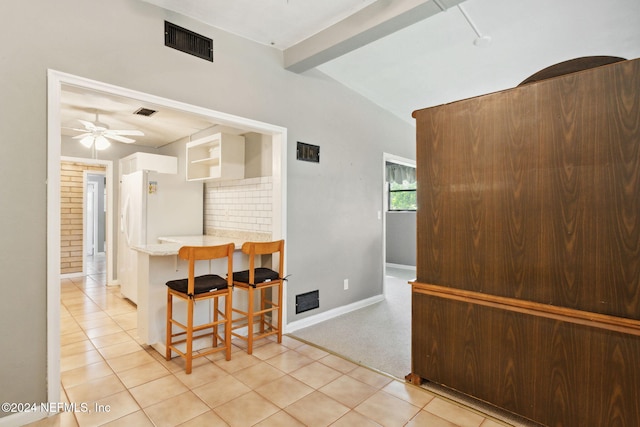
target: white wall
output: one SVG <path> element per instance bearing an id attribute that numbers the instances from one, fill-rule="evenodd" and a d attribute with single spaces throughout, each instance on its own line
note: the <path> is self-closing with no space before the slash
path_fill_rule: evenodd
<path id="1" fill-rule="evenodd" d="M 5 42 L 0 49 L 1 76 L 0 135 L 0 267 L 3 282 L 0 315 L 3 356 L 0 365 L 0 385 L 0 397 L 3 402 L 47 401 L 46 336 L 46 284 L 47 68 L 288 128 L 288 223 L 289 321 L 296 317 L 292 304 L 296 294 L 320 288 L 320 312 L 382 293 L 382 226 L 377 214 L 382 208 L 382 177 L 380 165 L 383 150 L 414 158 L 414 129 L 320 73 L 314 71 L 299 75 L 283 70 L 281 52 L 214 29 L 137 0 L 36 0 L 27 2 L 0 2 L 0 14 L 4 19 Z M 165 19 L 214 39 L 214 64 L 163 46 L 163 27 Z M 320 165 L 295 161 L 296 140 L 322 146 Z M 349 278 L 350 290 L 341 290 L 344 278 Z"/>
<path id="2" fill-rule="evenodd" d="M 416 266 L 417 240 L 417 222 L 416 211 L 404 212 L 388 212 L 386 214 L 386 263 L 407 266 Z"/>

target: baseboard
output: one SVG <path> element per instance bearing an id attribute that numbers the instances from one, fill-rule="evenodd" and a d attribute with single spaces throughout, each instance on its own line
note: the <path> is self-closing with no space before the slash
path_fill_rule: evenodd
<path id="1" fill-rule="evenodd" d="M 34 411 L 36 412 L 23 412 L 15 413 L 11 415 L 0 418 L 0 427 L 17 427 L 26 425 L 45 418 L 51 414 L 44 412 Z"/>
<path id="2" fill-rule="evenodd" d="M 350 304 L 333 309 L 289 323 L 286 326 L 284 333 L 290 333 L 322 322 L 336 317 L 368 306 L 385 300 L 383 295 L 378 295 L 373 297 L 369 298 Z"/>
<path id="3" fill-rule="evenodd" d="M 60 274 L 60 278 L 63 279 L 69 279 L 74 278 L 87 276 L 86 275 L 84 272 L 74 272 L 72 273 L 68 273 Z"/>
<path id="4" fill-rule="evenodd" d="M 390 263 L 386 263 L 386 267 L 409 270 L 416 270 L 416 266 L 411 265 L 407 265 Z"/>

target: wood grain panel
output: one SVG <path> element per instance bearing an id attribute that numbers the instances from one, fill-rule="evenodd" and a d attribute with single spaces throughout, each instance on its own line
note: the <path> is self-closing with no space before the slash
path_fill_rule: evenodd
<path id="1" fill-rule="evenodd" d="M 443 317 L 445 307 L 437 304 L 437 300 L 426 298 L 419 294 L 412 293 L 412 344 L 411 348 L 412 354 L 412 373 L 438 383 L 445 383 L 444 371 L 447 367 L 446 343 L 441 339 L 451 332 Z"/>
<path id="2" fill-rule="evenodd" d="M 538 181 L 539 148 L 537 126 L 535 86 L 531 86 L 519 91 L 509 91 L 493 96 L 491 102 L 497 104 L 488 127 L 495 128 L 493 166 L 496 176 L 494 184 L 495 191 L 492 205 L 487 207 L 496 225 L 496 245 L 494 249 L 495 261 L 492 266 L 497 271 L 492 285 L 487 284 L 488 293 L 518 298 L 529 298 L 543 290 L 538 284 L 540 280 L 538 276 L 540 204 L 541 193 Z"/>
<path id="3" fill-rule="evenodd" d="M 640 425 L 640 342 L 622 334 L 600 334 L 593 337 L 594 348 L 588 368 L 587 378 L 593 378 L 593 382 L 585 385 L 591 391 L 585 404 L 592 419 L 603 421 L 601 425 L 618 426 L 629 426 Z"/>
<path id="4" fill-rule="evenodd" d="M 615 78 L 610 68 L 625 62 L 507 91 L 417 112 L 419 165 L 418 266 L 419 281 L 626 317 L 640 318 L 640 139 L 640 100 L 638 79 Z"/>
<path id="5" fill-rule="evenodd" d="M 545 425 L 562 426 L 633 426 L 640 425 L 640 401 L 637 394 L 640 387 L 640 340 L 635 336 L 492 307 L 415 292 L 413 296 L 414 306 L 426 310 L 430 319 L 438 319 L 435 329 L 426 329 L 425 323 L 421 321 L 421 332 L 414 332 L 422 346 L 413 348 L 413 373 L 432 382 L 441 384 Z"/>
<path id="6" fill-rule="evenodd" d="M 452 245 L 445 254 L 452 268 L 451 285 L 457 287 L 464 283 L 465 288 L 481 291 L 486 283 L 491 283 L 487 276 L 491 270 L 485 267 L 490 264 L 491 245 L 494 234 L 490 213 L 487 208 L 491 204 L 492 194 L 493 169 L 492 164 L 493 144 L 485 142 L 494 139 L 485 135 L 489 129 L 480 125 L 491 115 L 493 106 L 469 99 L 469 102 L 450 104 L 448 114 L 451 118 L 451 133 L 449 141 L 453 152 L 447 174 L 451 196 L 454 201 L 454 214 L 444 216 L 451 224 L 450 229 L 454 231 L 450 239 Z"/>
<path id="7" fill-rule="evenodd" d="M 590 131 L 593 112 L 589 106 L 589 89 L 584 86 L 584 75 L 574 74 L 563 78 L 539 84 L 540 97 L 547 100 L 540 109 L 541 144 L 544 157 L 540 160 L 546 170 L 543 180 L 546 193 L 545 218 L 541 234 L 546 236 L 545 244 L 548 270 L 545 279 L 554 284 L 554 291 L 549 301 L 552 304 L 576 308 L 581 306 L 580 296 L 589 279 L 594 277 L 594 268 L 592 232 L 596 227 L 593 221 L 593 210 L 586 208 L 593 205 L 593 174 L 598 165 L 596 145 Z"/>
<path id="8" fill-rule="evenodd" d="M 578 425 L 590 425 L 589 413 L 581 405 L 588 400 L 586 395 L 587 389 L 583 386 L 586 376 L 584 360 L 589 358 L 590 344 L 589 336 L 581 338 L 577 327 L 566 327 L 566 323 L 558 322 L 537 320 L 542 331 L 536 342 L 536 354 L 546 363 L 538 365 L 538 374 L 535 387 L 539 390 L 535 395 L 537 400 L 535 405 L 536 419 L 545 416 L 545 425 L 566 425 L 566 420 L 569 416 Z"/>
<path id="9" fill-rule="evenodd" d="M 448 126 L 445 109 L 432 109 L 424 112 L 418 120 L 421 131 L 417 133 L 417 157 L 425 160 L 416 168 L 417 180 L 426 187 L 418 199 L 417 232 L 417 273 L 420 277 L 420 281 L 441 283 L 445 281 L 442 272 L 443 264 L 443 248 L 448 237 L 444 229 L 442 214 L 445 210 L 445 191 L 442 181 L 446 166 L 443 147 Z"/>
<path id="10" fill-rule="evenodd" d="M 603 253 L 602 270 L 609 266 L 610 272 L 603 276 L 603 280 L 611 277 L 615 286 L 606 286 L 600 291 L 604 294 L 602 299 L 610 308 L 606 312 L 640 320 L 640 76 L 640 64 L 636 61 L 632 61 L 633 66 L 621 67 L 619 73 L 611 69 L 602 70 L 603 78 L 607 83 L 606 89 L 616 95 L 607 98 L 606 109 L 613 112 L 606 122 L 600 120 L 602 141 L 612 141 L 604 147 L 606 156 L 611 159 L 610 166 L 605 169 L 611 183 L 608 188 L 615 190 L 608 193 L 612 200 L 607 212 L 611 215 L 608 229 L 601 231 L 606 236 L 613 236 L 609 247 L 611 252 Z"/>
<path id="11" fill-rule="evenodd" d="M 417 282 L 431 285 L 413 292 L 412 374 L 436 382 L 547 425 L 560 426 L 640 426 L 640 179 L 640 60 L 620 62 L 496 93 L 414 112 L 417 126 L 418 214 Z"/>
<path id="12" fill-rule="evenodd" d="M 548 100 L 540 110 L 541 144 L 545 144 L 543 164 L 548 166 L 545 185 L 550 195 L 544 210 L 550 214 L 543 225 L 542 233 L 547 239 L 544 247 L 549 249 L 547 279 L 556 284 L 551 303 L 600 313 L 639 318 L 640 218 L 640 156 L 638 134 L 640 123 L 640 100 L 638 79 L 616 79 L 612 70 L 606 67 L 590 73 L 581 73 L 539 84 L 540 97 Z M 635 90 L 636 96 L 629 96 Z"/>
<path id="13" fill-rule="evenodd" d="M 529 413 L 531 404 L 528 383 L 537 376 L 529 377 L 535 367 L 532 362 L 534 357 L 539 356 L 539 354 L 527 351 L 535 334 L 534 325 L 523 321 L 521 313 L 500 313 L 491 308 L 487 309 L 479 309 L 486 321 L 479 323 L 477 327 L 491 330 L 491 339 L 486 345 L 491 346 L 492 366 L 488 371 L 488 375 L 481 379 L 492 385 L 492 390 L 487 389 L 487 394 L 484 399 L 512 412 L 520 414 L 528 418 L 532 418 Z"/>

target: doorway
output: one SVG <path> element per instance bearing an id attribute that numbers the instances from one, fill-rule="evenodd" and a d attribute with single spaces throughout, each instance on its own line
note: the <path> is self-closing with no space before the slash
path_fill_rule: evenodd
<path id="1" fill-rule="evenodd" d="M 106 217 L 107 211 L 106 174 L 86 171 L 84 173 L 85 178 L 84 203 L 84 239 L 83 271 L 84 275 L 98 275 L 106 273 Z"/>
<path id="2" fill-rule="evenodd" d="M 112 192 L 111 179 L 113 166 L 112 161 L 61 156 L 58 165 L 62 178 L 59 191 L 60 205 L 60 260 L 59 264 L 61 277 L 85 276 L 89 274 L 103 274 L 107 284 L 113 280 L 112 274 L 107 274 L 115 256 L 108 243 L 112 233 L 110 222 L 111 197 Z M 90 258 L 90 253 L 96 253 L 96 258 Z M 90 198 L 92 202 L 89 207 L 87 202 Z M 95 240 L 95 251 L 93 247 Z"/>
<path id="3" fill-rule="evenodd" d="M 279 238 L 286 239 L 286 226 L 287 132 L 286 128 L 223 113 L 115 86 L 48 69 L 48 86 L 47 109 L 48 113 L 47 192 L 47 306 L 48 401 L 60 401 L 60 240 L 61 233 L 60 220 L 60 166 L 62 141 L 61 122 L 61 93 L 64 88 L 72 87 L 76 90 L 84 90 L 121 96 L 197 115 L 220 125 L 239 128 L 271 137 L 273 157 L 272 161 L 273 187 L 272 233 Z M 111 200 L 113 192 L 109 189 L 113 179 L 112 167 L 107 167 L 107 224 L 106 250 L 109 255 L 114 247 L 110 224 L 113 223 L 108 214 L 115 211 Z M 113 268 L 108 266 L 107 277 L 112 274 Z M 283 309 L 283 319 L 287 318 L 285 305 Z M 286 329 L 286 319 L 282 326 Z M 107 260 L 114 258 L 108 255 Z M 287 300 L 285 291 L 284 300 Z"/>
<path id="4" fill-rule="evenodd" d="M 387 153 L 383 153 L 383 205 L 382 209 L 383 215 L 383 246 L 384 292 L 386 296 L 388 290 L 386 278 L 393 272 L 392 276 L 410 280 L 414 278 L 416 259 L 416 207 L 414 203 L 409 203 L 405 206 L 391 209 L 390 181 L 411 182 L 415 183 L 415 171 L 416 161 Z M 415 189 L 415 185 L 410 187 Z"/>

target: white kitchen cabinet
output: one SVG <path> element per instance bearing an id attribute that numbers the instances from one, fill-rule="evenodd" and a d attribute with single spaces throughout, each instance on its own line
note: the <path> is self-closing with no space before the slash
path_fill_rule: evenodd
<path id="1" fill-rule="evenodd" d="M 221 133 L 217 133 L 210 136 L 205 137 L 186 143 L 186 179 L 189 181 L 222 179 L 226 180 L 235 179 L 244 179 L 244 173 L 245 140 L 243 136 Z"/>
<path id="2" fill-rule="evenodd" d="M 120 167 L 120 175 L 123 175 L 142 170 L 148 170 L 168 174 L 177 174 L 177 157 L 143 152 L 137 152 L 120 159 L 119 163 Z"/>

